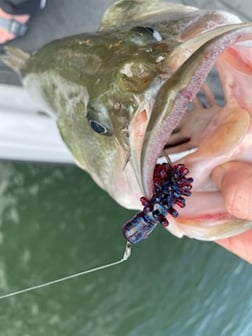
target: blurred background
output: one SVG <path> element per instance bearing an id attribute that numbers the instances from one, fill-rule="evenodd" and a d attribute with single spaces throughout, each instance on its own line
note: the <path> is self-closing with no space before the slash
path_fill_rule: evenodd
<path id="1" fill-rule="evenodd" d="M 208 336 L 250 336 L 252 332 L 252 295 L 251 266 L 212 243 L 186 239 L 178 239 L 168 234 L 160 227 L 153 232 L 151 238 L 134 247 L 132 257 L 122 265 L 29 293 L 0 301 L 0 336 L 7 336 L 125 336 L 203 335 Z M 46 118 L 21 88 L 18 78 L 12 71 L 0 65 L 0 155 L 2 159 L 0 163 L 0 295 L 15 290 L 44 282 L 120 259 L 124 248 L 124 240 L 121 234 L 121 225 L 135 213 L 119 207 L 110 197 L 97 187 L 87 174 L 71 164 L 71 155 L 63 148 L 67 164 L 30 162 L 10 161 L 14 154 L 25 153 L 26 148 L 16 148 L 12 140 L 16 135 L 15 129 L 23 131 L 26 136 L 24 140 L 29 144 L 30 119 L 35 111 L 38 118 Z M 9 44 L 31 51 L 56 38 L 88 31 L 95 31 L 105 10 L 114 1 L 106 0 L 48 0 L 47 8 L 33 16 L 27 35 Z M 250 0 L 216 1 L 191 0 L 181 2 L 204 8 L 222 8 L 237 14 L 244 20 L 251 20 L 252 4 Z M 33 147 L 35 162 L 43 153 L 43 142 L 40 149 Z M 57 132 L 49 119 L 44 123 L 51 132 Z M 44 129 L 37 128 L 38 138 L 46 134 Z M 23 113 L 31 116 L 26 121 L 18 116 Z M 57 151 L 60 138 L 51 146 Z M 5 125 L 2 121 L 12 113 L 12 117 Z"/>

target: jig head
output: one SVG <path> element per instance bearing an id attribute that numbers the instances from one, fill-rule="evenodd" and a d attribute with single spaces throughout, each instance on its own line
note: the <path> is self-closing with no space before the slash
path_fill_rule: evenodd
<path id="1" fill-rule="evenodd" d="M 173 207 L 177 205 L 181 208 L 185 207 L 186 203 L 184 196 L 189 197 L 191 193 L 193 178 L 185 176 L 189 173 L 189 170 L 182 164 L 173 165 L 169 163 L 162 163 L 155 166 L 153 178 L 153 196 L 149 199 L 143 196 L 140 199 L 143 206 L 143 210 L 135 215 L 132 219 L 125 223 L 122 229 L 125 239 L 131 243 L 136 243 L 147 238 L 157 225 L 160 224 L 164 226 L 168 226 L 169 222 L 167 218 L 169 214 L 175 218 L 179 215 L 178 211 Z"/>

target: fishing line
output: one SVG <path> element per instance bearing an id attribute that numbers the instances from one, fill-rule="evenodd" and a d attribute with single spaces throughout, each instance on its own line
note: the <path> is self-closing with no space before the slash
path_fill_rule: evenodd
<path id="1" fill-rule="evenodd" d="M 125 248 L 123 256 L 120 260 L 107 264 L 90 269 L 73 274 L 64 277 L 49 281 L 45 283 L 40 284 L 30 287 L 11 292 L 3 295 L 0 295 L 0 300 L 21 294 L 31 291 L 39 289 L 59 283 L 65 281 L 94 272 L 102 270 L 106 268 L 112 267 L 120 264 L 126 261 L 127 261 L 131 254 L 131 244 L 127 241 Z"/>

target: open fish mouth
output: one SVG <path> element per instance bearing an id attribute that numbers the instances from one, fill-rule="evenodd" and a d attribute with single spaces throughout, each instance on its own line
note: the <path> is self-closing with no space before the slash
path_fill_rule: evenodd
<path id="1" fill-rule="evenodd" d="M 224 198 L 210 177 L 214 169 L 224 163 L 234 161 L 250 163 L 252 143 L 252 102 L 250 90 L 252 79 L 252 23 L 240 23 L 239 19 L 222 13 L 204 11 L 151 0 L 137 1 L 118 1 L 105 15 L 98 32 L 79 35 L 52 42 L 31 55 L 9 47 L 3 60 L 20 74 L 24 84 L 33 94 L 43 101 L 50 112 L 54 112 L 63 139 L 71 151 L 78 165 L 89 173 L 97 184 L 105 190 L 120 204 L 128 208 L 141 209 L 140 196 L 151 199 L 153 194 L 153 172 L 160 157 L 169 156 L 175 162 L 182 163 L 188 168 L 193 179 L 192 195 L 187 201 L 187 206 L 180 210 L 178 219 L 169 218 L 168 230 L 177 236 L 186 235 L 197 239 L 214 240 L 234 235 L 252 227 L 252 222 L 243 217 L 239 209 L 232 211 L 226 206 Z M 225 103 L 220 105 L 207 81 L 213 69 L 217 71 Z M 177 159 L 175 153 L 185 157 Z"/>
<path id="2" fill-rule="evenodd" d="M 252 145 L 251 130 L 252 98 L 250 98 L 249 87 L 252 82 L 252 24 L 239 24 L 216 28 L 211 32 L 214 36 L 200 46 L 174 73 L 162 86 L 157 95 L 146 130 L 143 142 L 139 170 L 143 191 L 147 197 L 151 197 L 153 190 L 153 171 L 158 160 L 166 155 L 174 161 L 183 163 L 190 169 L 190 175 L 194 178 L 193 193 L 186 208 L 180 211 L 181 216 L 174 221 L 171 217 L 168 229 L 177 236 L 188 235 L 199 239 L 212 240 L 233 235 L 246 230 L 251 227 L 252 223 L 229 213 L 225 207 L 224 200 L 211 179 L 211 173 L 215 167 L 229 161 L 252 161 L 251 152 Z M 216 95 L 207 83 L 214 70 L 218 74 L 219 84 Z M 219 99 L 223 93 L 224 102 Z"/>
<path id="3" fill-rule="evenodd" d="M 218 118 L 218 113 L 222 107 L 224 107 L 226 103 L 224 94 L 220 80 L 215 66 L 210 72 L 206 80 L 201 88 L 192 100 L 188 104 L 183 116 L 178 126 L 174 128 L 157 161 L 158 164 L 168 160 L 173 163 L 181 160 L 191 154 L 196 152 L 200 144 L 204 138 L 204 133 L 214 118 Z"/>

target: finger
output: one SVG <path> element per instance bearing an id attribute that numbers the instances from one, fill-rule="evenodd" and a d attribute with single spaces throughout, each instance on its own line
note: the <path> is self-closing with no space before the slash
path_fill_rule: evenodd
<path id="1" fill-rule="evenodd" d="M 251 230 L 238 235 L 233 237 L 222 239 L 215 242 L 220 245 L 229 251 L 235 254 L 241 258 L 252 264 L 252 230 Z"/>
<path id="2" fill-rule="evenodd" d="M 222 193 L 224 200 L 225 206 L 228 212 L 234 216 L 241 219 L 247 219 L 252 220 L 252 192 L 251 194 L 252 186 L 252 165 L 247 163 L 239 162 L 229 162 L 219 166 L 214 169 L 212 174 L 212 178 L 215 183 Z"/>

